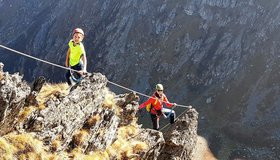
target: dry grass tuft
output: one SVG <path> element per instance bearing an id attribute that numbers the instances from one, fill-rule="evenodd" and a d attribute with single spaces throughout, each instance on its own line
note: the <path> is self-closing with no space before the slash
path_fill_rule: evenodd
<path id="1" fill-rule="evenodd" d="M 8 143 L 4 138 L 0 138 L 0 159 L 15 159 L 14 154 L 17 150 L 14 146 Z"/>
<path id="2" fill-rule="evenodd" d="M 4 154 L 1 154 L 0 157 L 4 159 L 6 159 L 2 157 L 15 157 L 10 159 L 39 159 L 43 157 L 47 157 L 49 154 L 45 151 L 45 147 L 44 147 L 42 142 L 36 139 L 30 134 L 22 134 L 18 135 L 13 133 L 11 133 L 0 138 L 1 146 L 1 150 L 2 150 Z"/>
<path id="3" fill-rule="evenodd" d="M 83 154 L 83 152 L 81 148 L 78 147 L 74 149 L 70 152 L 72 153 L 69 153 L 69 157 L 70 159 L 79 160 L 84 160 L 85 154 Z"/>
<path id="4" fill-rule="evenodd" d="M 40 158 L 42 159 L 45 160 L 68 160 L 69 158 L 69 153 L 63 152 L 58 153 L 60 154 L 53 153 L 55 154 L 51 154 L 45 157 Z"/>
<path id="5" fill-rule="evenodd" d="M 103 106 L 104 108 L 113 109 L 114 105 L 115 105 L 114 96 L 113 95 L 108 93 L 108 94 L 105 95 L 105 100 L 104 98 Z"/>
<path id="6" fill-rule="evenodd" d="M 44 84 L 36 99 L 39 103 L 40 104 L 44 104 L 44 102 L 52 96 L 55 95 L 59 94 L 63 95 L 67 95 L 68 93 L 67 88 L 68 90 L 68 85 L 65 83 L 51 84 L 48 83 Z"/>
<path id="7" fill-rule="evenodd" d="M 75 146 L 81 146 L 85 141 L 89 134 L 90 133 L 86 130 L 81 130 L 76 134 L 75 134 L 73 138 L 73 142 Z"/>
<path id="8" fill-rule="evenodd" d="M 21 110 L 18 116 L 18 122 L 24 122 L 24 121 L 32 112 L 36 110 L 36 107 L 34 106 L 31 106 L 23 108 L 23 110 Z"/>
<path id="9" fill-rule="evenodd" d="M 132 125 L 128 126 L 120 127 L 118 131 L 118 138 L 128 138 L 130 137 L 138 134 L 139 130 L 136 126 Z"/>
<path id="10" fill-rule="evenodd" d="M 38 109 L 41 110 L 45 109 L 47 107 L 43 104 L 39 104 Z"/>
<path id="11" fill-rule="evenodd" d="M 87 155 L 83 154 L 82 149 L 80 148 L 76 148 L 70 153 L 70 157 L 71 159 L 80 160 L 109 160 L 110 158 L 108 154 L 106 153 L 108 152 L 97 151 L 93 153 L 91 153 Z"/>
<path id="12" fill-rule="evenodd" d="M 106 152 L 99 151 L 97 151 L 93 153 L 85 156 L 84 159 L 85 160 L 106 160 L 110 159 L 110 158 L 107 152 L 105 151 Z"/>
<path id="13" fill-rule="evenodd" d="M 85 128 L 89 129 L 90 128 L 95 125 L 99 120 L 100 122 L 101 117 L 98 115 L 93 115 L 95 116 L 91 116 L 87 121 L 85 125 Z"/>
<path id="14" fill-rule="evenodd" d="M 52 152 L 54 152 L 58 150 L 61 146 L 61 141 L 59 139 L 55 139 L 57 140 L 52 141 L 51 146 L 50 148 Z"/>
<path id="15" fill-rule="evenodd" d="M 116 157 L 116 159 L 135 159 L 133 158 L 139 159 L 138 155 L 136 154 L 143 152 L 144 152 L 148 149 L 148 145 L 145 143 L 134 139 L 130 139 L 130 137 L 135 136 L 140 133 L 136 125 L 129 125 L 131 126 L 126 126 L 119 128 L 118 133 L 117 139 L 111 146 L 107 147 L 106 151 L 110 156 L 111 157 Z"/>
<path id="16" fill-rule="evenodd" d="M 39 152 L 43 151 L 43 143 L 40 141 L 36 139 L 30 134 L 18 134 L 20 135 L 14 134 L 9 134 L 4 136 L 4 138 L 12 145 L 19 150 L 24 150 L 26 151 L 39 153 Z"/>
<path id="17" fill-rule="evenodd" d="M 0 79 L 1 81 L 4 77 L 3 72 L 0 71 Z"/>
<path id="18" fill-rule="evenodd" d="M 144 142 L 134 141 L 130 144 L 133 146 L 133 153 L 139 153 L 147 150 L 148 149 L 148 145 Z"/>
<path id="19" fill-rule="evenodd" d="M 112 157 L 116 157 L 116 159 L 127 159 L 135 154 L 134 152 L 133 154 L 133 149 L 132 142 L 127 140 L 128 139 L 119 139 L 115 141 L 112 145 L 113 146 L 108 147 L 106 151 L 107 151 L 111 158 Z"/>
<path id="20" fill-rule="evenodd" d="M 65 160 L 69 159 L 69 153 L 63 152 L 62 152 L 58 154 L 53 154 L 44 146 L 42 142 L 36 139 L 30 134 L 22 134 L 18 135 L 13 133 L 11 133 L 1 137 L 0 138 L 0 159 L 7 160 L 11 160 L 15 159 L 22 160 L 38 160 L 42 159 L 49 160 L 59 160 L 63 159 Z"/>

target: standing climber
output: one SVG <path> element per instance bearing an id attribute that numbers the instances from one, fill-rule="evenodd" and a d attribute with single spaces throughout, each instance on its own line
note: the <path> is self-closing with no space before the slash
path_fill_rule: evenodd
<path id="1" fill-rule="evenodd" d="M 163 92 L 163 85 L 161 84 L 157 84 L 156 87 L 156 89 L 154 93 L 151 98 L 150 98 L 145 102 L 139 105 L 139 109 L 146 107 L 150 114 L 153 126 L 153 129 L 158 130 L 159 130 L 159 120 L 161 116 L 162 115 L 166 117 L 169 117 L 171 125 L 172 124 L 173 124 L 175 120 L 175 111 L 171 109 L 163 108 L 163 103 L 165 103 L 167 107 L 172 108 L 170 107 L 176 106 L 176 103 L 170 103 L 167 98 Z"/>
<path id="2" fill-rule="evenodd" d="M 84 32 L 81 28 L 77 28 L 73 30 L 73 38 L 69 41 L 68 45 L 69 47 L 67 52 L 66 59 L 65 63 L 66 67 L 70 67 L 71 69 L 79 71 L 77 74 L 75 71 L 67 71 L 66 75 L 65 76 L 67 80 L 68 85 L 72 85 L 72 83 L 70 79 L 71 76 L 74 77 L 73 74 L 75 74 L 77 79 L 81 78 L 82 74 L 87 73 L 87 62 L 86 53 L 82 41 L 84 38 Z"/>

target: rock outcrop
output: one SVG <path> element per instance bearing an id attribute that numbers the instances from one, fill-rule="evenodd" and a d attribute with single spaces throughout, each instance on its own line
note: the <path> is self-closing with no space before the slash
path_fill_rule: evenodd
<path id="1" fill-rule="evenodd" d="M 198 125 L 197 121 L 198 117 L 198 113 L 193 109 L 191 109 L 186 112 L 186 114 L 176 121 L 176 123 L 170 127 L 168 131 L 164 133 L 165 144 L 163 149 L 160 155 L 159 154 L 159 159 L 175 159 L 188 160 L 192 160 L 192 154 L 197 142 L 197 133 L 196 133 Z"/>
<path id="2" fill-rule="evenodd" d="M 1 82 L 0 90 L 1 104 L 1 114 L 2 120 L 0 125 L 1 131 L 0 133 L 2 137 L 12 132 L 18 134 L 24 134 L 29 133 L 42 142 L 52 153 L 70 152 L 78 148 L 82 153 L 87 154 L 99 151 L 104 151 L 114 144 L 118 139 L 118 132 L 121 127 L 127 127 L 133 125 L 137 119 L 136 115 L 138 107 L 139 97 L 134 93 L 116 95 L 106 87 L 108 81 L 105 76 L 99 73 L 95 73 L 83 79 L 80 83 L 75 85 L 67 95 L 63 94 L 59 91 L 50 94 L 47 100 L 43 103 L 44 107 L 38 108 L 41 104 L 31 99 L 37 96 L 45 79 L 40 78 L 33 83 L 32 87 L 29 87 L 18 74 L 12 74 L 4 73 Z M 122 158 L 155 159 L 192 159 L 192 152 L 195 146 L 197 134 L 197 123 L 198 113 L 192 108 L 181 118 L 169 127 L 167 132 L 163 134 L 162 132 L 149 129 L 143 129 L 139 126 L 136 126 L 137 134 L 132 132 L 130 137 L 127 141 L 133 139 L 137 141 L 144 142 L 148 147 L 142 151 L 137 150 L 137 145 L 132 151 L 136 153 L 129 156 L 124 153 Z M 34 108 L 23 118 L 18 114 L 30 106 Z M 110 159 L 118 159 L 119 157 L 110 156 Z"/>
<path id="3" fill-rule="evenodd" d="M 1 68 L 0 72 L 2 77 L 1 76 L 0 85 L 0 126 L 1 130 L 0 131 L 0 135 L 2 135 L 12 131 L 14 126 L 15 119 L 24 105 L 25 105 L 25 101 L 31 90 L 27 83 L 22 80 L 22 75 L 21 77 L 18 73 L 11 75 L 6 72 L 3 72 L 3 65 L 1 62 Z"/>

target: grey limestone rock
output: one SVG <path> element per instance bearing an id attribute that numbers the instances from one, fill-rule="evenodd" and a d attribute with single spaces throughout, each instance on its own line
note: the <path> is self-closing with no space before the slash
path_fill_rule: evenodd
<path id="1" fill-rule="evenodd" d="M 168 128 L 170 129 L 164 133 L 165 144 L 163 149 L 159 157 L 161 159 L 171 159 L 192 160 L 193 152 L 194 149 L 197 141 L 197 134 L 198 118 L 198 114 L 196 110 L 194 109 L 189 109 L 184 115 Z"/>
<path id="2" fill-rule="evenodd" d="M 18 114 L 24 105 L 27 97 L 30 93 L 30 88 L 27 83 L 22 81 L 22 76 L 21 76 L 17 73 L 11 75 L 7 73 L 3 73 L 3 71 L 0 72 L 3 74 L 3 78 L 0 81 L 0 131 L 0 135 L 6 134 L 7 133 L 13 130 L 14 126 L 15 126 L 16 118 Z M 1 70 L 3 69 L 2 67 Z"/>

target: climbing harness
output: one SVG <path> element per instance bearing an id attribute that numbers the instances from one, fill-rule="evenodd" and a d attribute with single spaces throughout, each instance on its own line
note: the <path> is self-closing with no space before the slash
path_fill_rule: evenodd
<path id="1" fill-rule="evenodd" d="M 82 82 L 80 81 L 84 78 L 83 75 L 82 75 L 79 73 L 72 70 L 70 70 L 70 80 L 71 80 L 75 83 L 77 83 Z"/>
<path id="2" fill-rule="evenodd" d="M 174 111 L 174 110 L 172 109 L 176 107 L 173 107 L 169 110 L 171 111 L 167 114 L 169 115 L 165 115 L 163 112 L 164 118 L 169 118 Z"/>

